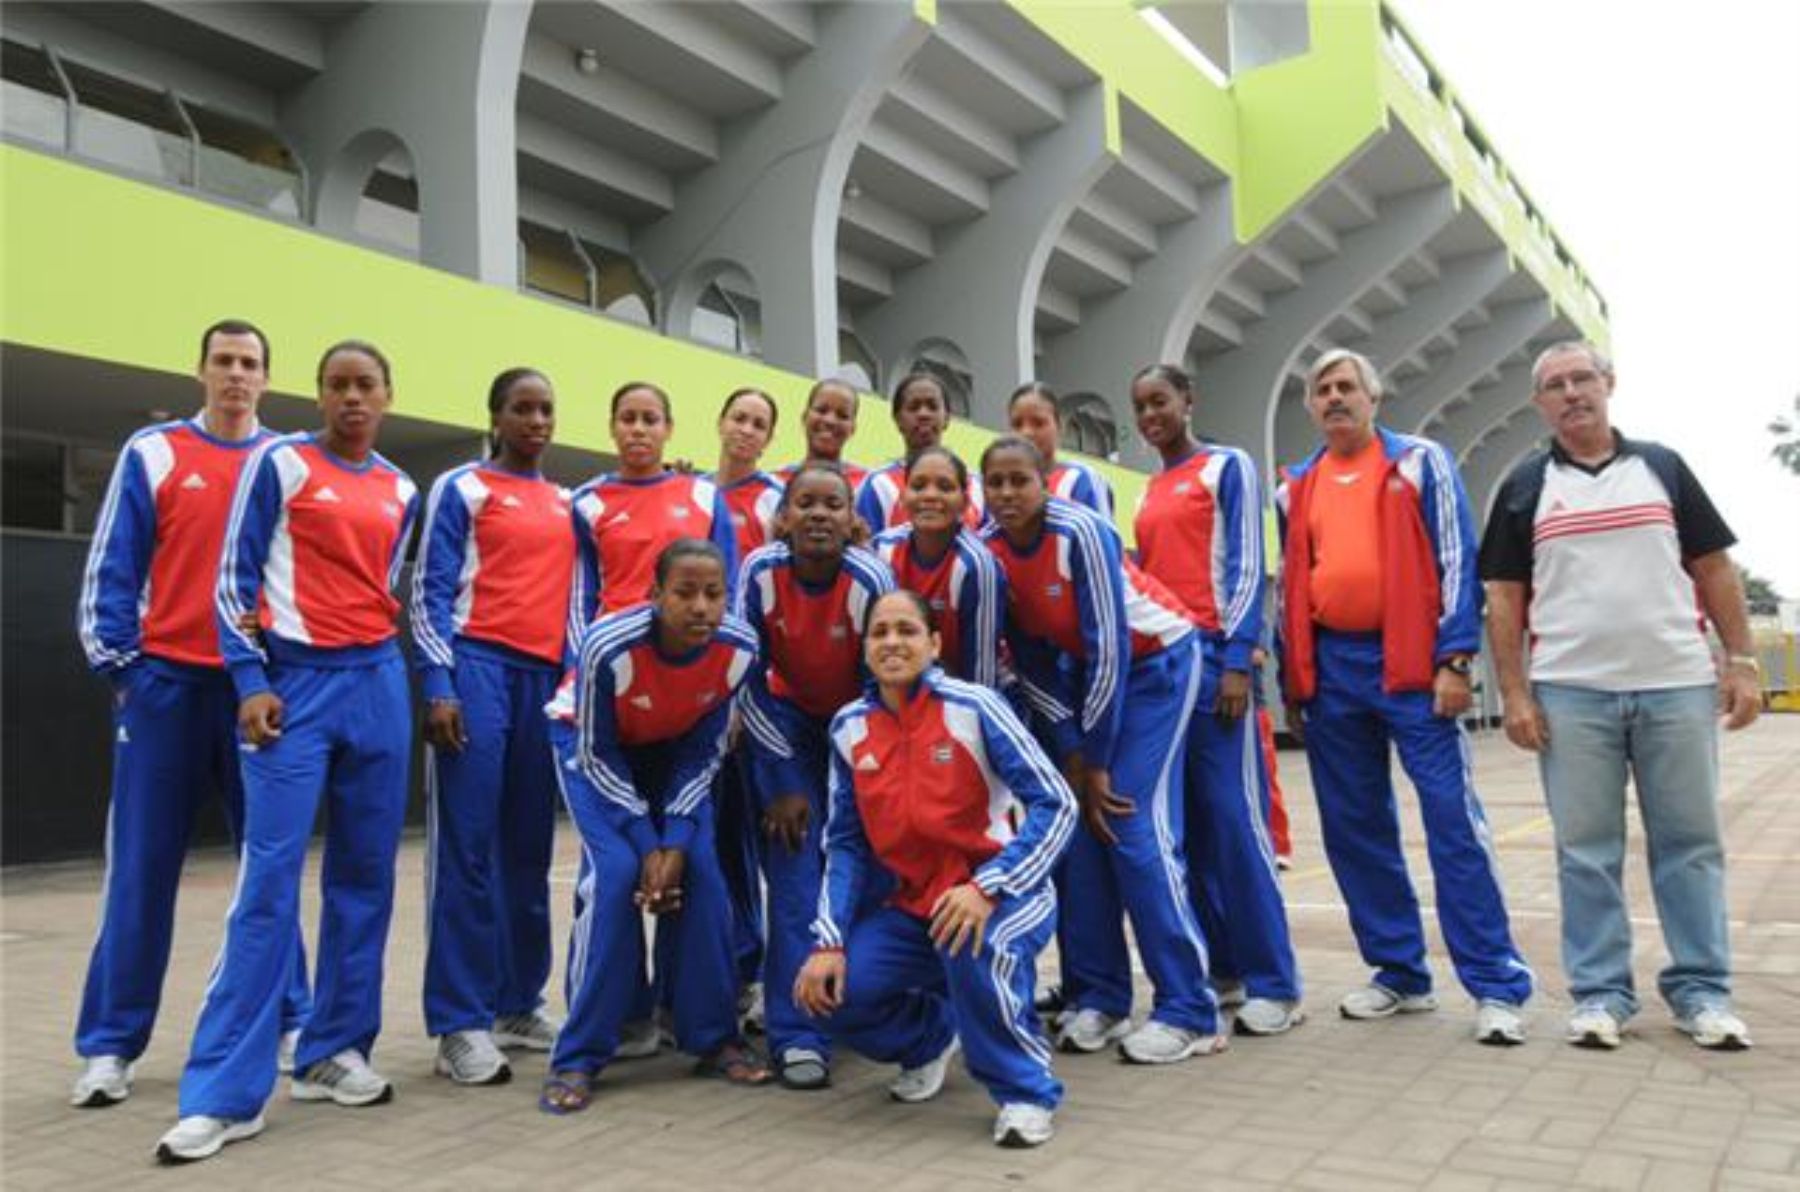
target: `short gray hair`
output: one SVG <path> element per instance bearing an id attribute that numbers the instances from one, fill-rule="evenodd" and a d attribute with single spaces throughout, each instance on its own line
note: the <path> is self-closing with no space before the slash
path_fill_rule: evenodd
<path id="1" fill-rule="evenodd" d="M 1552 344 L 1537 355 L 1531 369 L 1533 392 L 1537 391 L 1544 366 L 1554 357 L 1566 354 L 1583 354 L 1589 359 L 1595 371 L 1609 378 L 1615 376 L 1612 360 L 1589 340 L 1567 340 Z"/>
<path id="2" fill-rule="evenodd" d="M 1306 392 L 1309 396 L 1313 393 L 1318 381 L 1327 371 L 1341 363 L 1349 362 L 1357 373 L 1361 385 L 1372 398 L 1378 401 L 1384 396 L 1383 386 L 1378 373 L 1369 358 L 1353 350 L 1342 348 L 1333 348 L 1322 353 L 1309 368 L 1306 379 Z"/>

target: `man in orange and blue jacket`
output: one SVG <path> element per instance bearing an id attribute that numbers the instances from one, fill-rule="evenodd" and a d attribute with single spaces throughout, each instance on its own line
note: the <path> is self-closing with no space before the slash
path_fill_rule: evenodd
<path id="1" fill-rule="evenodd" d="M 1480 642 L 1480 589 L 1476 581 L 1476 538 L 1469 503 L 1450 456 L 1440 444 L 1380 427 L 1374 419 L 1382 385 L 1370 361 L 1354 352 L 1335 350 L 1323 354 L 1308 373 L 1305 402 L 1325 444 L 1287 474 L 1276 498 L 1284 535 L 1282 595 L 1283 677 L 1292 728 L 1303 732 L 1327 853 L 1364 960 L 1376 970 L 1369 985 L 1345 996 L 1339 1010 L 1348 1019 L 1375 1019 L 1436 1008 L 1419 905 L 1405 865 L 1390 769 L 1390 743 L 1419 795 L 1436 889 L 1439 921 L 1459 979 L 1480 1005 L 1475 1037 L 1486 1044 L 1512 1044 L 1524 1041 L 1523 1005 L 1532 992 L 1533 976 L 1512 941 L 1489 830 L 1474 788 L 1470 752 L 1459 718 L 1471 705 L 1470 670 Z"/>

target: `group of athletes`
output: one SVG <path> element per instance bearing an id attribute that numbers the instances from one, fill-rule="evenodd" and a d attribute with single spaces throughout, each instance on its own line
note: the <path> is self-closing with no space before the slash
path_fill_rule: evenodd
<path id="1" fill-rule="evenodd" d="M 1161 1065 L 1223 1050 L 1231 1032 L 1278 1035 L 1302 1021 L 1301 989 L 1277 875 L 1286 850 L 1271 793 L 1272 744 L 1258 698 L 1264 619 L 1263 497 L 1249 456 L 1194 437 L 1190 380 L 1174 365 L 1147 366 L 1130 382 L 1137 429 L 1163 460 L 1134 517 L 1136 551 L 1124 550 L 1103 477 L 1059 452 L 1056 394 L 1033 383 L 1011 395 L 1009 433 L 966 462 L 941 442 L 951 414 L 940 379 L 913 372 L 891 392 L 905 458 L 868 471 L 845 459 L 861 410 L 848 383 L 820 380 L 805 401 L 805 460 L 772 473 L 761 466 L 781 413 L 771 394 L 745 387 L 724 399 L 715 472 L 671 466 L 672 401 L 655 383 L 626 383 L 609 400 L 618 467 L 570 492 L 542 474 L 559 401 L 549 376 L 521 367 L 493 379 L 487 456 L 440 475 L 425 496 L 375 448 L 396 380 L 377 346 L 349 340 L 326 349 L 316 368 L 322 429 L 277 436 L 256 421 L 271 354 L 260 330 L 232 319 L 201 338 L 202 413 L 139 431 L 125 447 L 99 518 L 81 601 L 82 643 L 116 691 L 116 764 L 102 912 L 77 1033 L 77 1105 L 123 1101 L 157 1015 L 184 843 L 203 791 L 225 789 L 241 869 L 160 1159 L 196 1160 L 258 1133 L 278 1071 L 292 1073 L 292 1097 L 358 1107 L 389 1100 L 393 1086 L 371 1067 L 416 712 L 397 629 L 401 567 L 419 521 L 409 612 L 424 718 L 428 821 L 424 1014 L 440 1073 L 465 1086 L 505 1083 L 517 1047 L 550 1053 L 538 1106 L 552 1115 L 584 1110 L 610 1062 L 679 1047 L 702 1072 L 741 1085 L 828 1086 L 834 1043 L 900 1068 L 889 1091 L 907 1103 L 936 1096 L 957 1051 L 999 1107 L 994 1140 L 1015 1147 L 1047 1141 L 1062 1088 L 1052 1071 L 1052 1047 Z M 558 803 L 581 837 L 561 1025 L 543 1009 L 552 962 L 549 872 Z M 321 799 L 327 803 L 320 924 L 310 978 L 298 917 L 301 874 Z M 1154 995 L 1136 1026 L 1127 922 Z M 1061 989 L 1039 994 L 1035 960 L 1054 935 Z"/>

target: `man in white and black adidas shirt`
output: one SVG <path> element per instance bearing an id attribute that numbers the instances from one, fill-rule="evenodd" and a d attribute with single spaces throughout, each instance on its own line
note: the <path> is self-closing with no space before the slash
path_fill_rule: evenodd
<path id="1" fill-rule="evenodd" d="M 1615 380 L 1611 364 L 1592 344 L 1569 342 L 1549 347 L 1533 364 L 1534 400 L 1554 436 L 1548 448 L 1524 460 L 1507 476 L 1487 526 L 1479 563 L 1488 594 L 1487 622 L 1503 697 L 1506 733 L 1515 744 L 1537 752 L 1554 829 L 1563 915 L 1562 958 L 1576 1003 L 1567 1038 L 1579 1047 L 1618 1047 L 1621 1026 L 1637 1009 L 1631 966 L 1630 926 L 1622 885 L 1627 770 L 1634 774 L 1648 845 L 1651 880 L 1671 962 L 1660 974 L 1659 988 L 1681 1028 L 1703 1048 L 1742 1049 L 1751 1043 L 1745 1025 L 1732 1011 L 1723 847 L 1717 803 L 1719 714 L 1729 730 L 1747 726 L 1760 711 L 1759 675 L 1740 582 L 1727 552 L 1736 540 L 1681 457 L 1662 445 L 1628 440 L 1612 429 L 1607 411 Z M 1707 620 L 1717 629 L 1727 656 L 1717 663 L 1704 632 Z M 1525 662 L 1526 624 L 1530 629 L 1529 674 Z"/>

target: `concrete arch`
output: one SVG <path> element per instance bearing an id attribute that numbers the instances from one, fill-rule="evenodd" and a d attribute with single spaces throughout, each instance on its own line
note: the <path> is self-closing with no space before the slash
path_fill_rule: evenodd
<path id="1" fill-rule="evenodd" d="M 355 35 L 331 39 L 324 69 L 281 105 L 282 128 L 310 162 L 343 162 L 343 170 L 315 170 L 313 199 L 321 226 L 331 230 L 360 193 L 342 176 L 367 177 L 353 168 L 366 151 L 365 133 L 384 132 L 407 146 L 420 192 L 420 258 L 424 263 L 484 282 L 513 287 L 518 280 L 515 100 L 531 4 L 507 0 L 469 0 L 459 3 L 373 4 L 352 17 Z"/>
<path id="2" fill-rule="evenodd" d="M 754 271 L 740 261 L 724 258 L 712 258 L 690 269 L 670 288 L 664 306 L 661 328 L 665 334 L 689 340 L 712 341 L 696 335 L 696 321 L 700 316 L 701 303 L 708 289 L 716 284 L 725 283 L 721 288 L 754 299 L 760 308 L 762 291 Z M 761 328 L 760 317 L 753 337 L 760 349 L 752 354 L 760 355 Z"/>
<path id="3" fill-rule="evenodd" d="M 397 153 L 405 157 L 415 181 L 419 180 L 417 158 L 403 137 L 388 128 L 366 128 L 351 136 L 338 147 L 318 173 L 315 185 L 315 222 L 320 231 L 348 238 L 356 231 L 357 218 L 368 183 L 378 167 Z M 419 184 L 420 218 L 422 225 L 426 200 L 425 187 Z"/>

